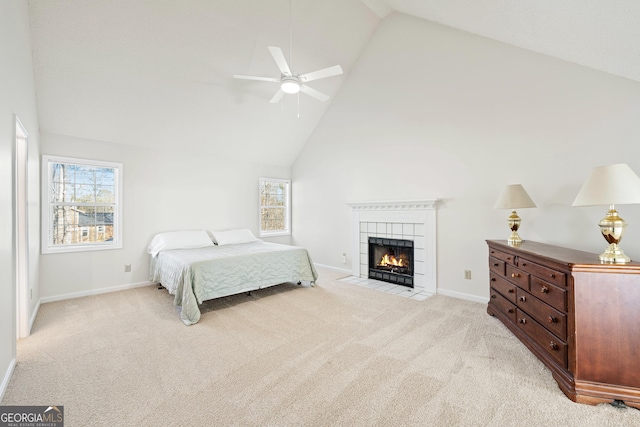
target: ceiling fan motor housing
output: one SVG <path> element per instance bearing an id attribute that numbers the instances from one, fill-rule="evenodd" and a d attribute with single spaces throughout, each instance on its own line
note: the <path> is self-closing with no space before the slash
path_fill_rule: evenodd
<path id="1" fill-rule="evenodd" d="M 298 76 L 282 76 L 281 81 L 281 87 L 282 91 L 286 93 L 293 94 L 300 92 L 300 84 Z"/>

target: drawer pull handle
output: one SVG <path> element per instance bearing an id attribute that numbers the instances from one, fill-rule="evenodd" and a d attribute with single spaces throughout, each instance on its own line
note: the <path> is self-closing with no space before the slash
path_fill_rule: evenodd
<path id="1" fill-rule="evenodd" d="M 556 278 L 556 275 L 554 274 L 550 274 L 550 277 L 554 279 Z"/>
<path id="2" fill-rule="evenodd" d="M 549 316 L 548 318 L 548 322 L 551 323 L 555 323 L 557 322 L 557 318 L 553 317 L 554 316 Z"/>
<path id="3" fill-rule="evenodd" d="M 558 350 L 558 345 L 554 342 L 550 342 L 549 347 L 552 350 Z"/>
<path id="4" fill-rule="evenodd" d="M 547 293 L 549 292 L 549 288 L 545 286 L 542 286 L 541 291 L 543 293 Z"/>
<path id="5" fill-rule="evenodd" d="M 523 262 L 521 265 L 523 266 L 527 266 L 527 264 Z"/>
<path id="6" fill-rule="evenodd" d="M 508 289 L 508 293 L 513 293 L 516 291 L 513 289 Z"/>
<path id="7" fill-rule="evenodd" d="M 508 313 L 512 313 L 515 311 L 512 309 L 508 309 L 508 311 L 507 309 Z"/>
<path id="8" fill-rule="evenodd" d="M 519 273 L 512 273 L 511 276 L 512 278 L 516 278 L 521 277 Z"/>
<path id="9" fill-rule="evenodd" d="M 494 263 L 493 266 L 496 267 L 500 265 L 498 263 Z"/>
<path id="10" fill-rule="evenodd" d="M 495 298 L 494 299 L 497 297 L 495 296 L 497 295 L 493 294 L 492 293 L 491 298 Z"/>
<path id="11" fill-rule="evenodd" d="M 491 281 L 495 282 L 496 280 L 496 279 L 492 277 L 490 280 Z"/>
<path id="12" fill-rule="evenodd" d="M 521 296 L 520 299 L 520 301 L 525 302 L 526 302 L 526 298 L 525 296 Z"/>
<path id="13" fill-rule="evenodd" d="M 511 257 L 508 257 L 505 259 L 510 260 L 511 260 Z"/>
<path id="14" fill-rule="evenodd" d="M 525 318 L 521 318 L 520 320 L 519 318 L 519 323 L 524 324 L 526 324 L 526 320 Z"/>

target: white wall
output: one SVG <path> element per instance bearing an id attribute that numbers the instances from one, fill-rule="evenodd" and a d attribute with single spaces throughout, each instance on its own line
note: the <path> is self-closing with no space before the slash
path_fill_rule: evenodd
<path id="1" fill-rule="evenodd" d="M 461 296 L 489 297 L 486 239 L 506 239 L 510 233 L 505 222 L 509 211 L 491 209 L 506 184 L 522 183 L 539 208 L 519 211 L 523 221 L 520 232 L 523 238 L 600 253 L 607 246 L 596 225 L 606 212 L 606 207 L 574 208 L 570 206 L 592 167 L 624 161 L 640 174 L 640 83 L 396 13 L 384 20 L 292 168 L 294 212 L 294 243 L 308 247 L 316 263 L 350 269 L 352 260 L 341 265 L 341 253 L 350 253 L 350 202 L 443 198 L 437 214 L 438 291 Z M 640 205 L 618 206 L 620 215 L 630 223 L 621 246 L 632 259 L 640 260 Z M 472 280 L 464 280 L 464 270 L 472 270 Z"/>
<path id="2" fill-rule="evenodd" d="M 28 3 L 21 1 L 2 1 L 0 5 L 0 94 L 0 177 L 0 257 L 0 399 L 16 356 L 16 310 L 14 230 L 14 192 L 15 116 L 19 118 L 29 134 L 28 147 L 29 152 L 28 167 L 29 251 L 29 286 L 34 290 L 31 302 L 32 313 L 38 301 L 39 239 L 39 153 L 38 122 L 31 52 Z"/>
<path id="3" fill-rule="evenodd" d="M 196 229 L 221 230 L 233 228 L 248 228 L 258 235 L 258 180 L 259 176 L 289 178 L 290 170 L 286 168 L 236 162 L 223 158 L 212 157 L 179 151 L 179 141 L 176 142 L 177 151 L 167 152 L 58 135 L 42 132 L 41 137 L 41 154 L 119 162 L 123 163 L 123 249 L 77 253 L 46 254 L 41 256 L 41 296 L 49 300 L 144 282 L 149 278 L 149 256 L 146 249 L 153 236 L 161 231 Z M 268 240 L 280 243 L 290 243 L 290 237 Z M 132 264 L 131 273 L 124 273 L 124 264 Z"/>

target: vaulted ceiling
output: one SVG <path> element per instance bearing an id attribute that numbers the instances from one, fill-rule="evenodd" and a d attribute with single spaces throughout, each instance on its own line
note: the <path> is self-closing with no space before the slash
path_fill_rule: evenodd
<path id="1" fill-rule="evenodd" d="M 186 150 L 220 157 L 285 166 L 291 164 L 340 89 L 381 21 L 390 13 L 404 13 L 631 79 L 640 81 L 640 2 L 633 0 L 602 1 L 598 0 L 182 0 L 30 0 L 34 70 L 41 131 L 83 138 L 167 150 Z M 338 64 L 345 70 L 343 75 L 311 82 L 307 85 L 332 97 L 324 103 L 305 95 L 286 95 L 279 104 L 268 103 L 278 89 L 278 83 L 232 79 L 234 74 L 280 77 L 280 72 L 266 46 L 281 46 L 294 73 L 301 74 Z"/>

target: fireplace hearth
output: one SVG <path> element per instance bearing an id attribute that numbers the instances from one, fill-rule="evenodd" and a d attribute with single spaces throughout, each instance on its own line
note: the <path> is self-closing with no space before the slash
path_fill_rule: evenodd
<path id="1" fill-rule="evenodd" d="M 414 242 L 410 240 L 405 240 L 388 238 L 368 237 L 369 251 L 369 278 L 414 288 Z"/>

